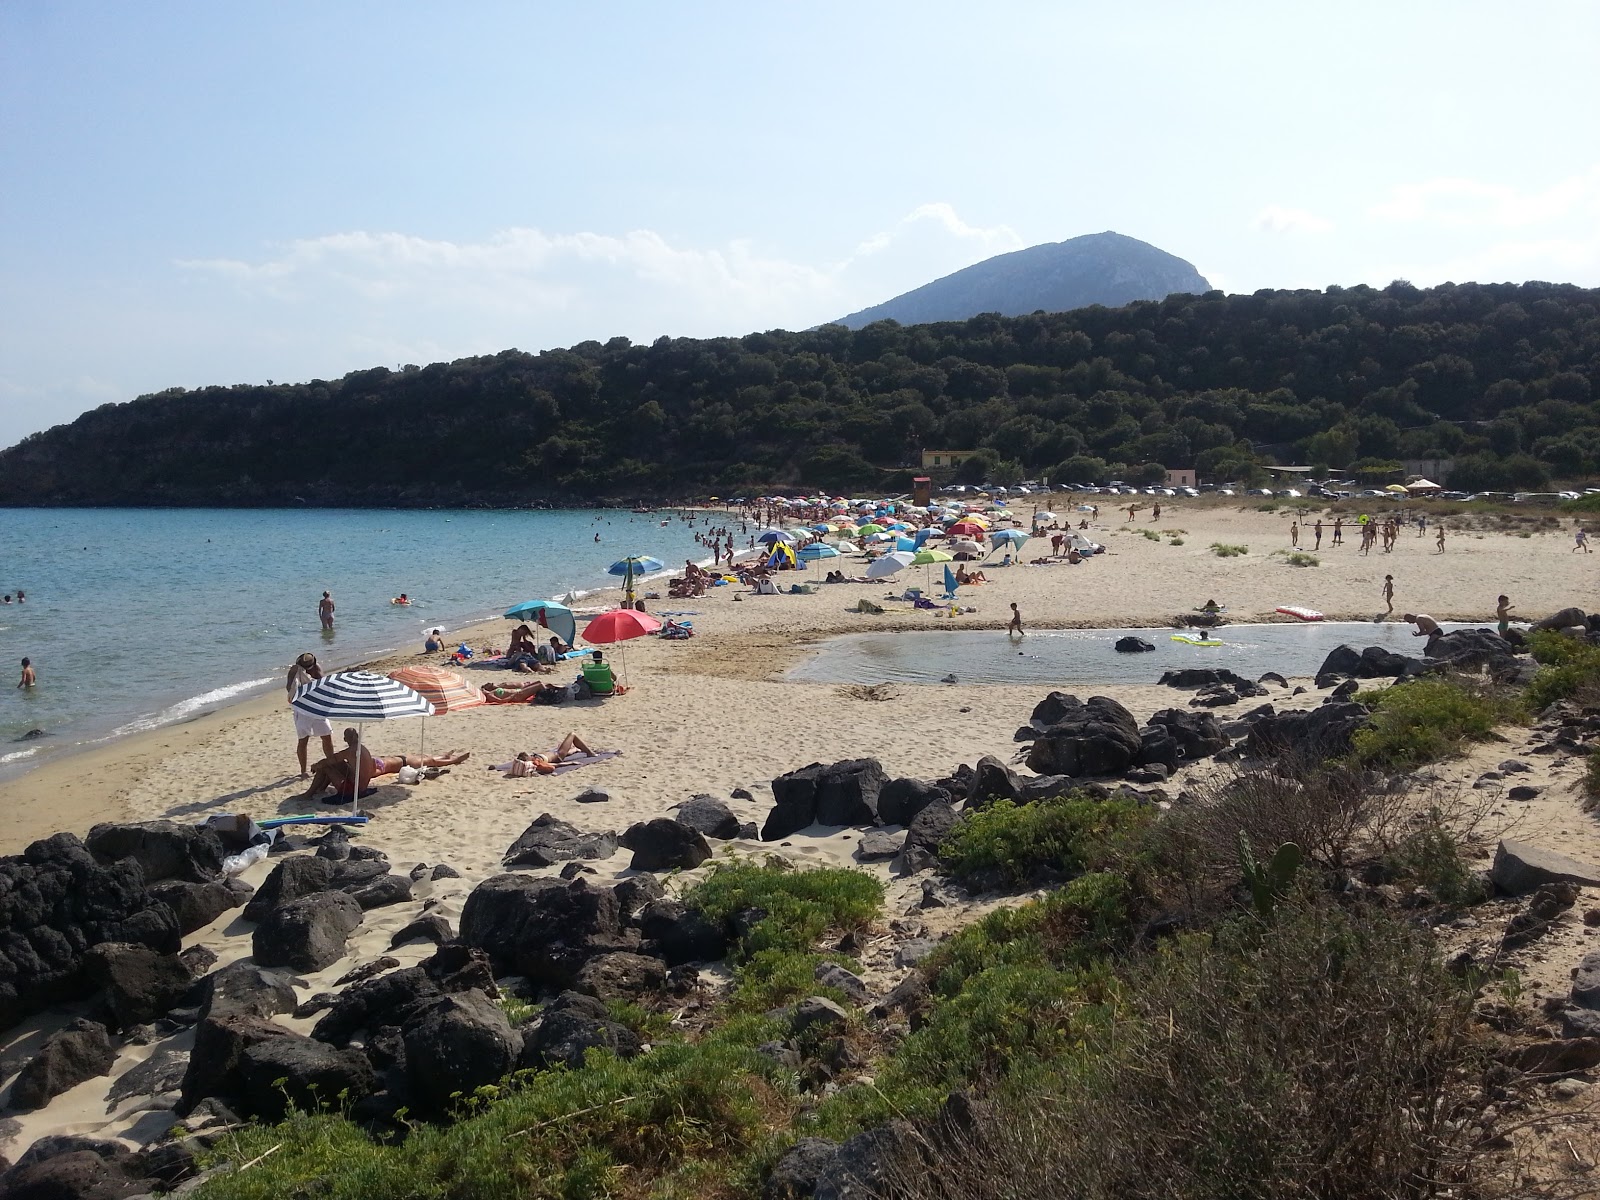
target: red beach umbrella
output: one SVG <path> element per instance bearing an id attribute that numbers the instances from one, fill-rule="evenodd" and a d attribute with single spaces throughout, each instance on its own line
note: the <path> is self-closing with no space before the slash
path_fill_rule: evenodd
<path id="1" fill-rule="evenodd" d="M 591 620 L 582 633 L 583 639 L 593 644 L 609 644 L 622 642 L 658 631 L 662 626 L 662 622 L 647 613 L 631 609 L 618 609 L 605 612 Z M 624 649 L 621 673 L 626 674 Z"/>

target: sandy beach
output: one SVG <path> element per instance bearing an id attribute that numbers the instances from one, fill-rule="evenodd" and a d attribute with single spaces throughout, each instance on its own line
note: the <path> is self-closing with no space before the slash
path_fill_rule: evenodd
<path id="1" fill-rule="evenodd" d="M 1354 540 L 1334 549 L 1325 535 L 1318 567 L 1292 567 L 1271 551 L 1289 549 L 1289 515 L 1173 504 L 1156 526 L 1143 511 L 1134 527 L 1105 519 L 1088 533 L 1110 551 L 1084 564 L 989 568 L 990 583 L 961 593 L 977 611 L 954 618 L 906 609 L 877 616 L 851 611 L 863 596 L 880 602 L 891 589 L 882 582 L 822 586 L 812 595 L 753 596 L 729 586 L 692 601 L 651 603 L 651 609 L 694 610 L 694 640 L 635 639 L 626 646 L 628 695 L 556 706 L 485 706 L 442 717 L 366 727 L 373 752 L 466 750 L 473 758 L 434 780 L 407 787 L 389 777 L 365 806 L 373 817 L 357 838 L 384 850 L 400 874 L 416 863 L 447 863 L 463 877 L 421 885 L 413 902 L 369 911 L 344 960 L 305 982 L 311 992 L 386 951 L 390 937 L 429 901 L 454 925 L 470 888 L 498 870 L 506 847 L 540 814 L 550 812 L 585 829 L 616 829 L 664 814 L 699 792 L 728 800 L 741 819 L 760 823 L 771 806 L 771 778 L 811 762 L 875 756 L 890 776 L 939 777 L 988 753 L 1008 760 L 1017 748 L 1012 736 L 1047 690 L 1038 686 L 900 685 L 871 688 L 786 681 L 783 674 L 831 634 L 896 629 L 1004 629 L 1013 600 L 1031 627 L 1162 625 L 1214 596 L 1236 621 L 1271 620 L 1279 604 L 1312 606 L 1336 618 L 1370 620 L 1383 610 L 1382 577 L 1396 576 L 1396 610 L 1491 623 L 1496 594 L 1507 592 L 1526 620 L 1593 599 L 1597 559 L 1572 552 L 1569 529 L 1452 531 L 1442 555 L 1431 538 L 1403 532 L 1394 553 L 1360 556 Z M 305 811 L 285 697 L 277 692 L 41 767 L 0 789 L 8 817 L 0 850 L 13 854 L 38 837 L 114 819 L 200 821 L 215 813 L 247 813 L 259 818 Z M 109 1077 L 82 1083 L 41 1112 L 22 1117 L 7 1142 L 12 1150 L 49 1131 L 120 1133 L 153 1116 L 105 1103 Z M 550 751 L 568 731 L 621 756 L 554 778 L 510 779 L 488 768 L 521 750 Z M 800 862 L 849 864 L 860 831 L 813 828 L 778 843 L 716 842 L 717 853 L 782 853 Z M 1559 833 L 1571 854 L 1600 858 L 1600 839 L 1567 792 L 1552 789 L 1548 807 L 1514 815 Z M 248 952 L 247 925 L 234 911 L 186 940 L 212 947 L 226 962 Z M 1148 685 L 1093 689 L 1121 701 L 1141 720 L 1188 697 L 1152 681 Z M 65 1014 L 56 1009 L 9 1032 L 1 1049 L 14 1066 Z M 474 646 L 504 646 L 510 626 L 505 621 L 458 634 Z M 1439 776 L 1458 785 L 1504 749 L 1490 747 Z M 893 880 L 885 863 L 871 868 L 890 883 L 889 912 L 903 910 L 916 881 Z M 626 852 L 594 864 L 601 882 L 625 873 Z M 1323 695 L 1273 691 L 1278 707 L 1315 705 Z M 472 684 L 525 678 L 504 671 L 464 670 Z M 1210 550 L 1212 542 L 1249 545 L 1249 554 L 1223 559 Z M 573 795 L 591 787 L 610 793 L 607 803 L 575 805 Z M 443 658 L 418 654 L 380 660 L 375 670 Z M 264 861 L 243 877 L 258 885 L 273 864 Z M 396 953 L 407 964 L 431 947 L 413 946 Z M 131 1046 L 113 1076 L 146 1051 Z M 859 565 L 847 558 L 828 563 L 852 573 Z M 573 675 L 569 665 L 547 678 L 562 683 Z"/>

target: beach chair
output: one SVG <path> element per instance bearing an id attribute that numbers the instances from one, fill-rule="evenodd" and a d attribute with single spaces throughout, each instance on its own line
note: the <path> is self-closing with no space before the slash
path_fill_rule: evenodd
<path id="1" fill-rule="evenodd" d="M 612 695 L 616 690 L 615 678 L 609 663 L 588 661 L 581 665 L 581 677 L 588 685 L 593 695 L 597 697 L 606 697 Z"/>

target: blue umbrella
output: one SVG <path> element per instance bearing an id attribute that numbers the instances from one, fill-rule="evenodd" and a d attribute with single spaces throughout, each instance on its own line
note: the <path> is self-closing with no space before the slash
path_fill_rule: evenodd
<path id="1" fill-rule="evenodd" d="M 608 569 L 608 573 L 625 578 L 626 597 L 631 605 L 633 599 L 633 582 L 636 576 L 664 570 L 665 564 L 651 556 L 629 556 L 611 565 Z"/>
<path id="2" fill-rule="evenodd" d="M 1010 543 L 1019 546 L 1029 540 L 1029 535 L 1024 531 L 1013 529 L 1002 529 L 991 534 L 993 544 L 997 548 L 1003 544 Z"/>
<path id="3" fill-rule="evenodd" d="M 534 621 L 549 629 L 570 646 L 574 643 L 576 631 L 574 614 L 568 607 L 553 601 L 535 600 L 526 602 L 507 610 L 504 615 L 506 619 L 518 621 Z"/>
<path id="4" fill-rule="evenodd" d="M 813 543 L 802 548 L 799 552 L 799 559 L 807 561 L 814 561 L 827 558 L 839 557 L 840 553 L 835 547 L 822 543 Z"/>

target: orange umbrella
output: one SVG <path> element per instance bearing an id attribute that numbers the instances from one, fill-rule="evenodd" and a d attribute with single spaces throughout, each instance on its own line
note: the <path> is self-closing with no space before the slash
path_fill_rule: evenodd
<path id="1" fill-rule="evenodd" d="M 420 665 L 403 668 L 390 672 L 388 677 L 409 687 L 432 703 L 436 715 L 481 705 L 485 702 L 481 692 L 469 685 L 463 677 L 453 671 L 433 666 Z"/>

